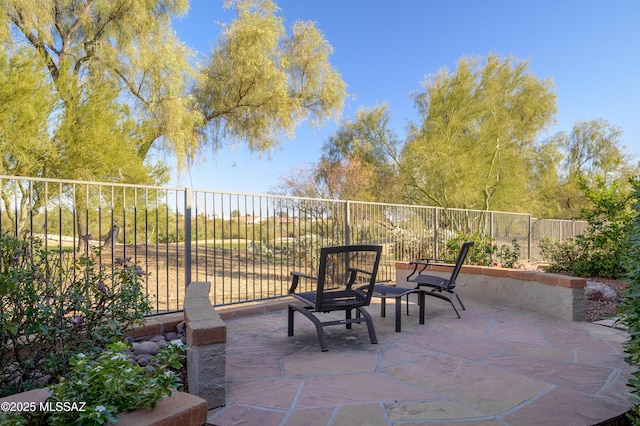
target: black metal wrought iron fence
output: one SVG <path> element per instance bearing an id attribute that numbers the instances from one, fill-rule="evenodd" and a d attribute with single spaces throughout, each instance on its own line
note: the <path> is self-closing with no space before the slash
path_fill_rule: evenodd
<path id="1" fill-rule="evenodd" d="M 560 240 L 577 235 L 585 229 L 585 222 L 534 219 L 525 214 L 348 201 L 314 199 L 271 195 L 243 194 L 191 189 L 5 176 L 0 176 L 0 232 L 25 238 L 33 235 L 42 239 L 46 248 L 78 256 L 85 250 L 99 247 L 101 263 L 114 265 L 125 260 L 139 265 L 147 272 L 145 292 L 153 303 L 156 312 L 181 310 L 185 286 L 192 281 L 210 281 L 212 285 L 212 303 L 220 305 L 275 298 L 286 294 L 290 281 L 289 271 L 314 272 L 320 248 L 328 245 L 374 243 L 384 246 L 382 263 L 379 272 L 380 280 L 394 280 L 396 261 L 409 261 L 424 257 L 440 257 L 450 252 L 452 245 L 472 235 L 481 236 L 496 246 L 519 244 L 521 259 L 535 262 L 540 260 L 537 244 L 544 236 Z"/>

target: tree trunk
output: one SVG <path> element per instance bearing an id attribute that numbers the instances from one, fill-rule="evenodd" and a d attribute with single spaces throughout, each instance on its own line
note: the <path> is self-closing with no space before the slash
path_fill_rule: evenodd
<path id="1" fill-rule="evenodd" d="M 105 248 L 109 249 L 113 247 L 117 241 L 119 230 L 120 229 L 118 225 L 113 225 L 111 229 L 110 229 L 106 238 L 105 239 L 102 247 L 103 247 L 104 250 Z"/>
<path id="2" fill-rule="evenodd" d="M 87 228 L 81 219 L 78 216 L 77 223 L 77 234 L 78 238 L 77 247 L 78 253 L 82 254 L 83 253 L 88 252 L 89 240 L 91 239 L 91 235 L 88 232 Z"/>

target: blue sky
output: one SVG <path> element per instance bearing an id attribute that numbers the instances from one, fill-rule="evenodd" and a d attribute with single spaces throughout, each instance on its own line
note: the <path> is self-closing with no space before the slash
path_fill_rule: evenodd
<path id="1" fill-rule="evenodd" d="M 345 80 L 350 97 L 346 101 L 342 119 L 351 121 L 359 107 L 371 107 L 387 102 L 392 115 L 394 132 L 404 140 L 407 122 L 417 122 L 418 118 L 411 95 L 421 90 L 426 77 L 444 67 L 454 72 L 458 60 L 464 56 L 484 56 L 493 52 L 503 57 L 513 56 L 529 62 L 529 68 L 538 78 L 553 78 L 558 105 L 557 124 L 542 138 L 560 131 L 570 131 L 573 122 L 601 118 L 622 129 L 624 144 L 630 154 L 640 158 L 640 0 L 593 1 L 543 0 L 529 1 L 505 0 L 394 0 L 278 0 L 277 4 L 288 29 L 297 20 L 314 21 L 334 50 L 330 60 Z M 319 161 L 322 145 L 338 126 L 331 122 L 321 129 L 311 129 L 305 122 L 298 128 L 294 139 L 283 141 L 270 158 L 261 158 L 240 145 L 207 155 L 189 171 L 173 180 L 174 185 L 233 192 L 265 194 L 277 185 L 280 177 L 292 168 Z M 174 28 L 185 44 L 207 55 L 220 31 L 217 22 L 230 22 L 234 14 L 222 8 L 223 0 L 192 0 L 188 15 L 175 20 Z"/>

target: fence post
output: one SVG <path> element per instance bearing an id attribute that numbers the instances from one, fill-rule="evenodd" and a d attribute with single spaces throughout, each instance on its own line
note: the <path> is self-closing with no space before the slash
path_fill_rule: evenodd
<path id="1" fill-rule="evenodd" d="M 192 259 L 191 256 L 191 246 L 192 240 L 191 236 L 192 220 L 191 201 L 192 203 L 192 190 L 189 188 L 185 188 L 185 222 L 184 226 L 185 232 L 184 244 L 185 256 L 185 260 L 184 264 L 185 270 L 185 288 L 190 284 L 192 279 L 191 274 Z"/>
<path id="2" fill-rule="evenodd" d="M 350 232 L 351 234 L 350 221 L 350 202 L 348 199 L 345 204 L 345 244 L 350 246 L 351 242 L 351 237 Z"/>
<path id="3" fill-rule="evenodd" d="M 528 228 L 527 241 L 528 261 L 530 264 L 532 261 L 532 256 L 531 252 L 532 244 L 532 218 L 530 214 L 528 216 Z"/>
<path id="4" fill-rule="evenodd" d="M 496 236 L 494 234 L 494 213 L 495 212 L 491 211 L 489 213 L 489 233 L 490 237 L 494 239 L 494 241 L 496 240 Z"/>
<path id="5" fill-rule="evenodd" d="M 438 233 L 439 225 L 438 227 L 439 215 L 439 208 L 435 206 L 434 219 L 434 227 L 433 231 L 434 237 L 433 248 L 434 258 L 439 258 L 438 245 L 438 237 L 439 239 Z"/>
<path id="6" fill-rule="evenodd" d="M 492 244 L 497 244 L 496 241 L 497 239 L 495 235 L 494 237 L 494 212 L 490 210 L 489 215 L 489 232 L 490 236 L 493 240 Z M 493 264 L 494 260 L 494 256 L 493 252 L 490 256 L 491 264 Z"/>

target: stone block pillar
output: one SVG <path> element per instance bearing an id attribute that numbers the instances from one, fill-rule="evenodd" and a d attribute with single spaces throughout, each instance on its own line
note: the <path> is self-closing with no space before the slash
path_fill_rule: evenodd
<path id="1" fill-rule="evenodd" d="M 187 355 L 187 368 L 189 393 L 196 395 L 206 400 L 210 409 L 226 405 L 225 398 L 226 326 L 209 300 L 210 282 L 192 282 L 186 289 L 184 305 L 184 312 L 187 337 L 187 344 L 189 348 Z"/>

